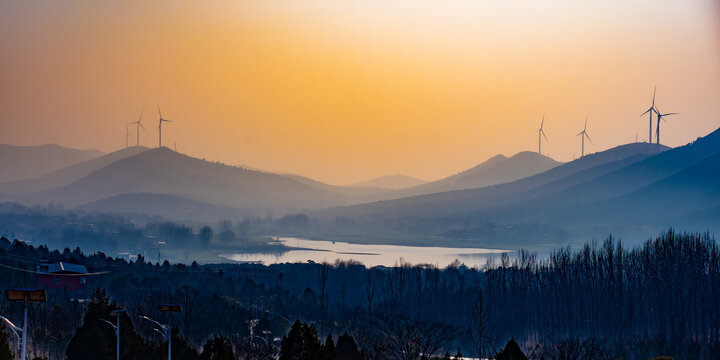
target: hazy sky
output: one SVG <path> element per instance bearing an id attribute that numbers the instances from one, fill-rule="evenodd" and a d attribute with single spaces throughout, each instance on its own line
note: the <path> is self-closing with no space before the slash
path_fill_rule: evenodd
<path id="1" fill-rule="evenodd" d="M 576 136 L 589 112 L 588 132 L 595 144 L 586 143 L 586 151 L 594 152 L 648 136 L 648 120 L 637 116 L 649 106 L 654 85 L 658 86 L 657 102 L 662 112 L 680 112 L 661 127 L 661 142 L 675 147 L 720 127 L 720 28 L 717 3 L 710 0 L 684 1 L 539 1 L 490 0 L 454 1 L 387 0 L 328 1 L 4 1 L 0 1 L 0 142 L 21 145 L 51 143 L 110 152 L 124 146 L 125 121 L 135 121 L 143 109 L 146 132 L 141 134 L 141 145 L 157 146 L 157 103 L 173 123 L 163 127 L 164 143 L 196 157 L 276 171 L 297 173 L 335 184 L 346 184 L 381 175 L 400 173 L 431 180 L 465 169 L 498 153 L 509 155 L 525 150 L 537 151 L 537 129 L 544 112 L 549 143 L 542 150 L 558 160 L 566 161 L 580 155 L 580 138 Z"/>

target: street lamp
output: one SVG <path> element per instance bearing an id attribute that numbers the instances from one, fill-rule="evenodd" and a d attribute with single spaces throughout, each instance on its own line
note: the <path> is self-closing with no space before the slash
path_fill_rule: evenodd
<path id="1" fill-rule="evenodd" d="M 100 319 L 98 320 L 103 321 L 108 324 L 114 329 L 116 337 L 116 359 L 119 360 L 119 356 L 120 350 L 119 351 L 120 337 L 120 315 L 128 310 L 122 309 L 117 309 L 119 310 L 115 310 L 111 311 L 111 315 L 115 315 L 117 320 L 117 324 L 115 325 L 110 322 L 110 321 L 104 319 Z"/>
<path id="2" fill-rule="evenodd" d="M 26 360 L 27 356 L 27 328 L 28 306 L 30 302 L 46 302 L 46 292 L 42 289 L 6 289 L 5 291 L 6 297 L 8 301 L 24 301 L 24 307 L 23 324 L 22 328 L 16 326 L 7 318 L 0 316 L 1 319 L 8 324 L 20 341 L 22 350 L 21 353 L 21 359 Z M 22 334 L 21 337 L 18 332 Z"/>
<path id="3" fill-rule="evenodd" d="M 1 315 L 0 316 L 0 320 L 2 320 L 6 323 L 7 323 L 9 327 L 17 338 L 18 342 L 18 348 L 22 348 L 22 343 L 21 336 L 18 332 L 22 333 L 23 329 L 14 325 L 10 320 Z"/>
<path id="4" fill-rule="evenodd" d="M 163 324 L 146 316 L 140 316 L 139 318 L 147 320 L 153 323 L 158 327 L 153 329 L 168 339 L 168 360 L 171 360 L 171 330 L 172 330 L 170 313 L 175 312 L 182 312 L 181 306 L 177 304 L 159 304 L 159 311 L 164 312 L 168 312 L 168 324 Z"/>

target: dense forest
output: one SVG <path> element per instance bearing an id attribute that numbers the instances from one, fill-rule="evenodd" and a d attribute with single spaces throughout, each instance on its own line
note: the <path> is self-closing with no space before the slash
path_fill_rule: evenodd
<path id="1" fill-rule="evenodd" d="M 530 358 L 561 359 L 647 359 L 656 356 L 672 356 L 676 359 L 713 359 L 720 350 L 720 247 L 708 234 L 680 233 L 671 230 L 637 247 L 627 248 L 611 236 L 601 243 L 590 242 L 580 249 L 561 248 L 546 258 L 524 251 L 489 262 L 482 268 L 468 268 L 458 263 L 442 269 L 431 266 L 400 263 L 394 267 L 366 267 L 357 263 L 316 264 L 307 263 L 263 265 L 253 264 L 179 264 L 149 262 L 140 254 L 135 261 L 110 257 L 100 252 L 86 255 L 80 249 L 59 251 L 5 239 L 0 240 L 0 287 L 36 287 L 35 265 L 42 259 L 85 264 L 91 273 L 88 292 L 83 297 L 65 292 L 50 293 L 50 301 L 31 307 L 31 354 L 52 359 L 81 359 L 72 353 L 78 341 L 93 343 L 95 360 L 114 357 L 114 335 L 108 326 L 90 319 L 106 317 L 114 305 L 129 310 L 122 323 L 139 345 L 154 347 L 161 357 L 163 340 L 148 323 L 137 319 L 142 315 L 165 320 L 167 315 L 157 310 L 160 303 L 180 303 L 184 311 L 173 316 L 175 344 L 186 347 L 190 359 L 207 346 L 226 346 L 241 358 L 269 358 L 279 354 L 293 328 L 300 327 L 320 344 L 339 341 L 341 334 L 353 339 L 363 359 L 415 359 L 459 352 L 471 357 L 492 357 L 512 337 Z M 21 306 L 1 300 L 0 313 L 13 319 L 20 318 Z"/>

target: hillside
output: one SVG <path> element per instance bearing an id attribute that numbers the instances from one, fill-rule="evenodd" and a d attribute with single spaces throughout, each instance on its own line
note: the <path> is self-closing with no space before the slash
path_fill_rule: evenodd
<path id="1" fill-rule="evenodd" d="M 720 203 L 720 187 L 716 185 L 720 163 L 720 130 L 687 145 L 658 153 L 655 145 L 638 143 L 625 145 L 578 159 L 540 174 L 509 183 L 477 189 L 446 192 L 332 209 L 332 213 L 347 219 L 344 223 L 353 225 L 354 229 L 344 228 L 343 232 L 382 228 L 386 231 L 402 231 L 408 234 L 433 234 L 444 238 L 463 239 L 470 245 L 479 246 L 550 248 L 564 242 L 572 243 L 573 239 L 604 236 L 611 233 L 634 239 L 650 231 L 657 231 L 674 223 L 685 224 L 692 213 L 710 214 Z M 705 225 L 720 228 L 718 220 Z M 317 214 L 327 216 L 331 211 Z"/>
<path id="2" fill-rule="evenodd" d="M 35 178 L 13 181 L 8 183 L 0 184 L 0 194 L 16 194 L 38 192 L 53 189 L 67 185 L 95 171 L 116 161 L 127 157 L 136 155 L 149 149 L 143 146 L 126 148 L 107 154 L 76 164 L 65 167 Z"/>
<path id="3" fill-rule="evenodd" d="M 368 193 L 378 193 L 379 189 L 343 188 L 319 183 L 312 185 L 285 176 L 209 162 L 177 153 L 167 148 L 149 150 L 125 157 L 115 153 L 121 159 L 114 161 L 107 158 L 81 167 L 63 170 L 62 174 L 71 173 L 76 177 L 80 173 L 88 173 L 61 187 L 26 193 L 12 192 L 0 195 L 0 201 L 17 201 L 27 205 L 54 203 L 61 203 L 68 207 L 87 205 L 87 209 L 102 210 L 106 204 L 111 211 L 130 211 L 125 203 L 126 197 L 117 197 L 126 194 L 146 194 L 173 206 L 168 200 L 203 203 L 218 208 L 239 209 L 248 215 L 282 214 L 316 208 L 348 204 L 368 198 Z M 139 209 L 148 212 L 157 206 Z"/>
<path id="4" fill-rule="evenodd" d="M 80 206 L 81 210 L 107 213 L 128 214 L 142 214 L 162 216 L 164 219 L 188 222 L 197 221 L 213 222 L 219 219 L 234 219 L 242 217 L 243 212 L 238 209 L 210 204 L 175 196 L 149 193 L 126 193 L 88 203 Z"/>
<path id="5" fill-rule="evenodd" d="M 635 143 L 620 146 L 601 152 L 592 154 L 558 166 L 547 171 L 511 182 L 475 189 L 451 191 L 350 206 L 330 210 L 344 216 L 367 216 L 371 215 L 392 216 L 423 216 L 448 212 L 458 212 L 516 202 L 522 199 L 534 198 L 554 193 L 598 177 L 657 154 L 656 145 L 644 143 Z M 668 147 L 661 147 L 660 151 L 668 150 Z"/>
<path id="6" fill-rule="evenodd" d="M 520 152 L 511 157 L 507 157 L 503 155 L 497 155 L 474 167 L 448 177 L 404 190 L 397 194 L 401 197 L 428 194 L 448 191 L 480 188 L 510 182 L 544 172 L 562 164 L 548 157 L 532 152 Z"/>
<path id="7" fill-rule="evenodd" d="M 102 155 L 102 152 L 95 150 L 80 150 L 68 148 L 53 144 L 34 146 L 17 146 L 0 144 L 0 183 L 4 183 L 22 179 L 34 178 L 68 166 L 92 159 Z"/>
<path id="8" fill-rule="evenodd" d="M 396 190 L 408 188 L 425 184 L 426 181 L 408 176 L 398 174 L 396 175 L 391 175 L 383 176 L 372 179 L 351 185 L 354 187 L 372 187 L 376 188 Z"/>

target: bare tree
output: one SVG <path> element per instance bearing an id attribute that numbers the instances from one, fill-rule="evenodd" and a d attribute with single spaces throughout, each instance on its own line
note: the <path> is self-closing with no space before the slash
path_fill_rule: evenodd
<path id="1" fill-rule="evenodd" d="M 489 325 L 490 315 L 486 305 L 483 293 L 478 283 L 476 290 L 475 298 L 470 305 L 470 323 L 472 334 L 474 340 L 478 358 L 482 358 L 488 354 L 488 345 L 492 344 L 492 332 Z"/>
<path id="2" fill-rule="evenodd" d="M 444 346 L 457 335 L 457 328 L 445 323 L 430 321 L 421 321 L 401 316 L 394 316 L 381 319 L 378 323 L 378 329 L 383 340 L 387 344 L 385 357 L 397 360 L 409 360 L 428 359 L 440 353 Z"/>
<path id="3" fill-rule="evenodd" d="M 317 269 L 317 276 L 318 286 L 320 293 L 320 299 L 321 321 L 320 323 L 321 331 L 324 330 L 326 312 L 327 300 L 327 282 L 329 270 L 331 265 L 326 262 L 322 262 Z"/>
<path id="4" fill-rule="evenodd" d="M 368 309 L 368 315 L 372 321 L 373 304 L 375 299 L 375 294 L 376 290 L 373 285 L 372 278 L 372 269 L 368 268 L 366 271 L 367 280 L 366 289 L 366 293 Z"/>

